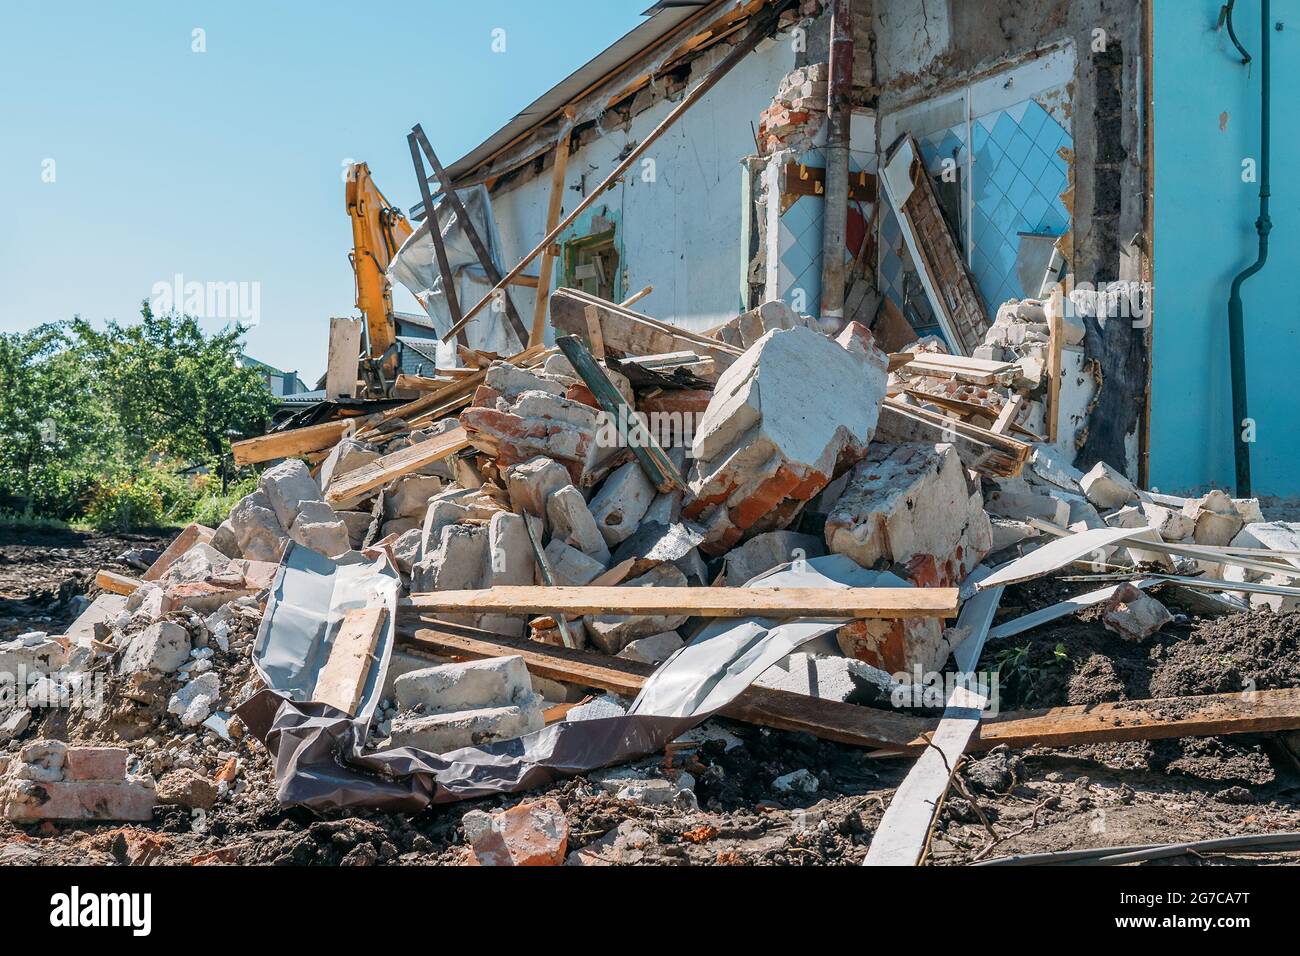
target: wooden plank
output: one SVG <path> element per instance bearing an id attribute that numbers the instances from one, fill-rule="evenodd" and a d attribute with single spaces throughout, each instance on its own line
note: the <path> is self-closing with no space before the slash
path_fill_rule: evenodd
<path id="1" fill-rule="evenodd" d="M 604 411 L 613 417 L 621 434 L 626 431 L 626 440 L 638 462 L 658 491 L 664 494 L 677 489 L 686 490 L 686 482 L 672 461 L 605 373 L 576 336 L 559 336 L 557 344 Z"/>
<path id="2" fill-rule="evenodd" d="M 1016 422 L 1026 399 L 1022 393 L 1016 392 L 1011 397 L 1004 405 L 991 429 L 994 433 L 1006 435 Z"/>
<path id="3" fill-rule="evenodd" d="M 335 478 L 325 494 L 326 503 L 345 508 L 347 503 L 354 503 L 393 479 L 407 474 L 462 450 L 470 444 L 464 428 L 456 427 L 450 431 L 381 457 L 366 465 Z"/>
<path id="4" fill-rule="evenodd" d="M 1300 728 L 1300 688 L 1281 689 L 1118 702 L 1005 713 L 984 720 L 970 746 L 974 750 L 986 750 L 1002 744 L 1017 748 L 1038 745 L 1056 747 L 1090 743 L 1164 739 L 1191 736 L 1215 736 L 1242 733 L 1266 733 Z M 924 745 L 919 739 L 912 744 Z"/>
<path id="5" fill-rule="evenodd" d="M 566 125 L 556 143 L 546 221 L 546 232 L 552 232 L 561 216 L 572 125 Z M 547 306 L 555 262 L 554 244 L 548 244 L 541 254 L 533 320 L 528 342 L 529 346 L 540 345 L 544 340 Z"/>
<path id="6" fill-rule="evenodd" d="M 215 533 L 214 529 L 192 522 L 184 528 L 170 543 L 155 562 L 141 575 L 141 581 L 155 581 L 162 577 L 177 559 L 197 543 L 209 543 Z"/>
<path id="7" fill-rule="evenodd" d="M 954 588 L 730 588 L 694 587 L 555 587 L 525 585 L 412 593 L 408 605 L 430 611 L 477 613 L 596 615 L 635 615 L 684 614 L 712 617 L 744 617 L 749 616 L 851 618 L 949 618 L 957 615 L 958 590 Z"/>
<path id="8" fill-rule="evenodd" d="M 880 424 L 877 440 L 951 442 L 966 466 L 982 474 L 998 477 L 1011 477 L 1019 475 L 1029 455 L 1031 445 L 959 420 L 888 397 L 881 404 Z"/>
<path id="9" fill-rule="evenodd" d="M 1058 439 L 1060 408 L 1060 393 L 1062 373 L 1062 351 L 1064 342 L 1063 297 L 1058 289 L 1050 298 L 1046 309 L 1049 329 L 1048 380 L 1048 392 L 1046 406 L 1048 429 L 1048 443 L 1055 444 Z"/>
<path id="10" fill-rule="evenodd" d="M 352 398 L 356 391 L 362 335 L 362 320 L 358 318 L 342 317 L 332 317 L 329 326 L 327 369 L 325 390 L 327 399 Z"/>
<path id="11" fill-rule="evenodd" d="M 104 569 L 99 569 L 96 575 L 95 584 L 103 590 L 113 594 L 122 595 L 131 595 L 140 585 L 140 580 L 129 576 L 120 574 Z"/>
<path id="12" fill-rule="evenodd" d="M 473 659 L 517 655 L 522 656 L 530 674 L 634 697 L 657 667 L 589 651 L 571 649 L 439 622 L 431 622 L 429 626 L 409 631 L 399 626 L 399 641 L 441 655 Z M 933 726 L 933 722 L 912 716 L 783 691 L 751 686 L 720 712 L 722 716 L 780 730 L 811 733 L 820 738 L 861 747 L 896 748 Z"/>
<path id="13" fill-rule="evenodd" d="M 346 611 L 333 641 L 325 664 L 318 673 L 312 699 L 332 706 L 354 716 L 369 675 L 376 647 L 387 617 L 387 608 L 379 606 L 350 609 Z"/>
<path id="14" fill-rule="evenodd" d="M 292 430 L 272 433 L 231 443 L 234 464 L 241 466 L 282 458 L 301 456 L 329 448 L 336 444 L 355 423 L 350 420 L 335 420 Z"/>

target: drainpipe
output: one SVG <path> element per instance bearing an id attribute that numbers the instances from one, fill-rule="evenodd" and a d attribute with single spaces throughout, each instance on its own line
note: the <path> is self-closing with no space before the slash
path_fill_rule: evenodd
<path id="1" fill-rule="evenodd" d="M 1272 225 L 1269 214 L 1270 184 L 1269 174 L 1270 142 L 1270 0 L 1261 0 L 1261 137 L 1259 173 L 1259 215 L 1255 223 L 1258 236 L 1258 252 L 1256 261 L 1237 275 L 1232 282 L 1228 306 L 1236 493 L 1238 497 L 1251 497 L 1250 456 L 1249 444 L 1243 438 L 1244 421 L 1248 418 L 1243 306 L 1240 290 L 1245 281 L 1260 271 L 1267 261 L 1269 235 Z M 1237 41 L 1232 29 L 1231 14 L 1235 0 L 1230 0 L 1225 9 L 1229 34 L 1243 55 L 1243 63 L 1248 63 L 1250 58 Z"/>
<path id="2" fill-rule="evenodd" d="M 843 323 L 845 291 L 845 256 L 848 206 L 849 149 L 854 47 L 850 0 L 832 0 L 831 7 L 826 160 L 820 313 L 822 323 L 836 332 Z"/>

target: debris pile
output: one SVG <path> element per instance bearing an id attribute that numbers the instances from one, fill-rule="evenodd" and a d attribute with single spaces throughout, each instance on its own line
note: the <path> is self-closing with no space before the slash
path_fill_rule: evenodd
<path id="1" fill-rule="evenodd" d="M 1080 472 L 1052 433 L 1056 349 L 1078 341 L 1076 325 L 1058 320 L 1060 300 L 1007 302 L 975 357 L 952 355 L 935 339 L 886 355 L 856 321 L 829 335 L 782 303 L 768 302 L 706 334 L 689 333 L 587 294 L 561 288 L 551 298 L 557 345 L 508 357 L 462 349 L 463 365 L 422 381 L 420 393 L 373 411 L 354 401 L 349 418 L 284 429 L 235 445 L 241 462 L 269 462 L 256 487 L 215 530 L 191 525 L 137 578 L 101 572 L 101 594 L 64 635 L 29 633 L 0 645 L 0 670 L 39 673 L 26 697 L 106 683 L 68 718 L 75 736 L 125 746 L 68 745 L 25 704 L 0 711 L 0 730 L 10 749 L 0 800 L 6 818 L 147 820 L 158 810 L 201 815 L 257 786 L 267 800 L 269 765 L 250 766 L 245 715 L 264 707 L 306 707 L 361 731 L 352 760 L 460 761 L 511 740 L 528 755 L 590 721 L 695 720 L 626 701 L 667 668 L 705 683 L 744 675 L 741 695 L 719 700 L 726 716 L 903 753 L 923 750 L 936 711 L 957 698 L 910 693 L 947 668 L 972 672 L 984 645 L 1095 605 L 1105 628 L 1128 642 L 1147 642 L 1179 618 L 1164 602 L 1221 615 L 1260 605 L 1289 611 L 1300 596 L 1300 530 L 1264 520 L 1258 504 L 1216 492 L 1188 500 L 1144 491 L 1104 461 Z M 464 817 L 466 862 L 538 866 L 600 856 L 595 846 L 571 853 L 565 811 L 548 798 Z M 698 806 L 691 772 L 655 773 L 627 762 L 588 776 L 598 793 L 648 806 Z M 1068 568 L 1103 579 L 1106 587 L 994 623 L 1001 588 Z M 755 665 L 742 649 L 730 660 L 698 658 L 752 632 L 772 642 L 790 619 L 818 626 Z M 1187 697 L 1142 725 L 1152 737 L 1175 736 L 1212 698 Z M 819 776 L 798 767 L 772 777 L 773 794 L 794 800 L 816 796 Z M 1102 728 L 1052 725 L 1061 741 L 1136 719 L 1081 715 Z M 1249 713 L 1217 711 L 1219 734 L 1250 726 Z M 1008 742 L 1039 739 L 1045 731 L 1027 717 Z M 1282 701 L 1280 724 L 1300 728 L 1300 706 Z M 952 690 L 981 708 L 978 684 Z M 280 797 L 292 803 L 292 782 L 279 779 Z"/>

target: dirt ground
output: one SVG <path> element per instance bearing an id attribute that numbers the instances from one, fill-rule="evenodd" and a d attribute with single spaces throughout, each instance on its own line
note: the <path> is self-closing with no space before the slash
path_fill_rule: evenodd
<path id="1" fill-rule="evenodd" d="M 186 769 L 210 778 L 224 767 L 238 765 L 237 783 L 210 810 L 159 807 L 151 824 L 18 826 L 0 821 L 0 863 L 449 865 L 466 859 L 461 817 L 472 808 L 490 810 L 546 795 L 557 799 L 569 819 L 571 861 L 587 864 L 852 865 L 860 863 L 887 802 L 911 763 L 814 738 L 715 719 L 694 735 L 701 741 L 639 762 L 643 775 L 693 780 L 693 792 L 660 806 L 616 798 L 591 779 L 571 779 L 547 790 L 428 809 L 415 817 L 375 813 L 320 815 L 276 803 L 267 753 L 249 736 L 226 741 L 209 732 L 190 733 L 140 702 L 149 698 L 137 689 L 111 702 L 106 718 L 79 722 L 49 711 L 21 737 L 43 734 L 127 745 L 155 775 Z M 1250 833 L 1300 830 L 1300 771 L 1278 734 L 989 753 L 962 765 L 962 794 L 949 794 L 933 836 L 927 861 L 941 866 L 1047 850 L 1177 841 Z M 1001 708 L 1009 709 L 1300 685 L 1300 615 L 1247 614 L 1211 620 L 1182 615 L 1158 636 L 1135 646 L 1103 629 L 1094 611 L 988 646 L 979 668 L 1001 668 Z M 104 536 L 46 532 L 0 537 L 0 637 L 30 629 L 56 631 L 66 624 L 98 567 L 131 570 L 114 559 L 126 549 L 165 545 L 165 535 Z M 1007 619 L 1092 585 L 1045 580 L 1008 588 L 999 616 Z M 251 619 L 221 665 L 234 683 L 248 679 L 248 661 L 239 658 L 257 622 Z M 1277 853 L 1178 860 L 1183 863 L 1291 863 L 1298 854 Z M 781 793 L 772 786 L 776 777 L 806 769 L 817 780 L 813 792 Z"/>

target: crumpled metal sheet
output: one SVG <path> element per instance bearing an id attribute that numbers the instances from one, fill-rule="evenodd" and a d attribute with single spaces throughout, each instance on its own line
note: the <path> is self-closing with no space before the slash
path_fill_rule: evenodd
<path id="1" fill-rule="evenodd" d="M 748 618 L 716 620 L 664 663 L 647 681 L 626 715 L 559 722 L 517 739 L 437 755 L 405 746 L 371 754 L 361 753 L 369 718 L 351 718 L 329 705 L 292 699 L 285 688 L 273 684 L 240 707 L 239 716 L 273 754 L 279 801 L 323 810 L 362 806 L 413 812 L 431 803 L 446 803 L 485 795 L 527 790 L 566 777 L 633 760 L 655 752 L 735 699 L 766 669 L 802 645 L 847 623 L 843 619 L 787 620 Z M 888 572 L 868 571 L 840 554 L 780 566 L 745 585 L 772 587 L 906 587 L 908 583 Z M 275 590 L 263 624 L 268 640 L 258 640 L 262 655 L 275 654 L 280 642 L 276 620 L 301 620 L 302 608 L 287 616 L 276 602 L 295 590 L 292 586 Z M 287 566 L 284 578 L 304 572 Z"/>

